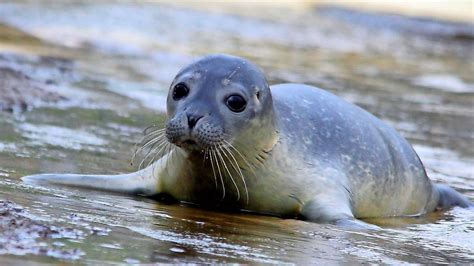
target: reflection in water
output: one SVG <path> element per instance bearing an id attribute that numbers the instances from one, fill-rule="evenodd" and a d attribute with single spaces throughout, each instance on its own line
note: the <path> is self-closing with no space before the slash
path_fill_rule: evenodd
<path id="1" fill-rule="evenodd" d="M 247 57 L 263 67 L 270 83 L 289 82 L 307 83 L 325 88 L 369 110 L 396 128 L 413 143 L 433 180 L 451 185 L 474 199 L 474 151 L 472 147 L 474 122 L 473 51 L 472 25 L 446 23 L 377 15 L 330 8 L 321 9 L 291 10 L 268 6 L 265 13 L 242 5 L 221 5 L 208 12 L 204 7 L 180 7 L 162 4 L 113 4 L 76 1 L 72 3 L 36 4 L 30 1 L 0 4 L 0 71 L 8 71 L 24 78 L 21 84 L 30 84 L 61 96 L 61 102 L 23 100 L 33 112 L 0 112 L 0 198 L 10 200 L 23 207 L 29 218 L 39 223 L 85 232 L 82 237 L 38 240 L 45 251 L 27 259 L 37 262 L 54 262 L 54 250 L 77 250 L 75 254 L 86 262 L 183 262 L 206 263 L 231 262 L 296 263 L 300 264 L 337 262 L 408 263 L 472 263 L 474 259 L 474 212 L 458 208 L 421 217 L 368 220 L 385 228 L 376 232 L 359 232 L 343 230 L 337 227 L 255 215 L 213 212 L 179 204 L 162 204 L 150 199 L 102 192 L 60 187 L 47 188 L 22 184 L 17 178 L 27 174 L 43 172 L 117 173 L 133 171 L 135 167 L 128 165 L 136 141 L 146 126 L 163 123 L 167 89 L 176 71 L 202 54 L 221 52 Z M 21 261 L 25 258 L 8 255 L 1 258 L 4 263 Z"/>

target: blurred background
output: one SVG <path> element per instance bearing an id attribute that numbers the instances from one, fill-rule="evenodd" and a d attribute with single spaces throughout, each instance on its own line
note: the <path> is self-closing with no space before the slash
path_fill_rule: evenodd
<path id="1" fill-rule="evenodd" d="M 474 263 L 474 213 L 457 209 L 420 218 L 370 220 L 387 228 L 378 234 L 346 232 L 333 227 L 252 215 L 215 213 L 184 206 L 164 205 L 148 199 L 67 188 L 42 188 L 25 185 L 18 179 L 24 175 L 43 172 L 122 173 L 136 170 L 137 165 L 129 164 L 135 145 L 148 125 L 162 125 L 165 118 L 165 101 L 169 85 L 180 68 L 202 56 L 213 53 L 226 53 L 248 58 L 263 68 L 271 84 L 290 82 L 305 83 L 323 88 L 370 111 L 394 127 L 412 143 L 434 181 L 448 184 L 474 200 L 474 26 L 473 1 L 457 0 L 374 1 L 103 1 L 0 1 L 0 197 L 3 214 L 0 225 L 0 262 L 19 263 L 26 259 L 35 262 L 81 259 L 86 262 L 262 262 L 277 263 L 352 262 L 393 263 L 412 262 L 425 263 Z M 11 220 L 22 221 L 22 226 L 11 225 Z"/>

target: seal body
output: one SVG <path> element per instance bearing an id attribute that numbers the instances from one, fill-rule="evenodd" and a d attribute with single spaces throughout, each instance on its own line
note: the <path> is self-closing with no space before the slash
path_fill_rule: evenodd
<path id="1" fill-rule="evenodd" d="M 346 211 L 359 218 L 370 217 L 409 215 L 418 215 L 435 209 L 437 198 L 421 162 L 409 143 L 393 129 L 366 111 L 335 96 L 321 89 L 299 84 L 283 84 L 271 87 L 276 113 L 279 119 L 280 143 L 275 149 L 275 160 L 273 169 L 287 169 L 273 175 L 285 175 L 280 177 L 298 183 L 289 194 L 300 195 L 300 201 L 318 205 L 317 208 L 336 208 L 343 209 L 344 205 L 348 207 Z M 331 198 L 327 191 L 335 192 Z M 348 201 L 343 204 L 337 205 L 340 201 Z"/>
<path id="2" fill-rule="evenodd" d="M 356 218 L 422 215 L 439 207 L 447 207 L 457 205 L 464 207 L 472 206 L 471 202 L 451 188 L 432 184 L 428 177 L 420 160 L 410 144 L 392 128 L 366 111 L 322 89 L 300 84 L 281 84 L 270 87 L 260 69 L 245 59 L 226 55 L 212 55 L 201 59 L 181 70 L 172 83 L 167 101 L 168 121 L 165 129 L 151 133 L 152 139 L 145 142 L 144 146 L 153 146 L 157 142 L 157 147 L 152 150 L 159 154 L 160 159 L 142 171 L 124 175 L 73 175 L 55 174 L 28 176 L 25 180 L 42 181 L 149 195 L 165 193 L 181 201 L 213 207 L 242 210 L 279 216 L 298 217 L 313 221 L 332 222 L 344 225 L 369 226 Z"/>

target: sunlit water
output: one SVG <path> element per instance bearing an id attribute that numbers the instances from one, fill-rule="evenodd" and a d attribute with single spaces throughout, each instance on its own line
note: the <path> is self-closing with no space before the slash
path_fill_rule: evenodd
<path id="1" fill-rule="evenodd" d="M 134 145 L 148 125 L 163 123 L 167 88 L 178 69 L 203 54 L 222 52 L 250 58 L 264 69 L 271 83 L 298 82 L 319 86 L 365 108 L 396 128 L 413 144 L 434 181 L 448 184 L 474 199 L 474 79 L 472 26 L 396 18 L 397 23 L 388 23 L 387 17 L 328 8 L 302 11 L 265 7 L 265 13 L 252 7 L 220 5 L 207 12 L 205 7 L 144 4 L 97 4 L 76 2 L 68 5 L 36 5 L 32 2 L 0 4 L 0 65 L 20 71 L 68 99 L 54 103 L 37 102 L 29 112 L 0 113 L 0 199 L 8 200 L 26 208 L 25 215 L 30 219 L 54 226 L 76 230 L 74 235 L 34 241 L 49 252 L 38 252 L 33 249 L 22 252 L 0 247 L 0 262 L 18 262 L 25 259 L 42 262 L 76 259 L 92 262 L 247 262 L 290 263 L 361 262 L 384 263 L 417 262 L 421 263 L 474 262 L 474 212 L 458 208 L 421 217 L 371 220 L 385 229 L 377 232 L 348 231 L 337 227 L 256 215 L 214 212 L 184 205 L 159 203 L 155 200 L 103 192 L 61 187 L 40 187 L 23 184 L 19 179 L 23 175 L 46 172 L 115 173 L 134 171 L 137 165 L 129 165 Z"/>

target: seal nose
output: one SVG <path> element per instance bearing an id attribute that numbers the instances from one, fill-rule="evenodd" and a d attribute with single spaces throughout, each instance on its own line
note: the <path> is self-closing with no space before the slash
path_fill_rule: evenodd
<path id="1" fill-rule="evenodd" d="M 194 127 L 197 123 L 203 116 L 202 115 L 192 114 L 187 114 L 188 121 L 188 125 L 190 129 L 194 128 Z"/>

